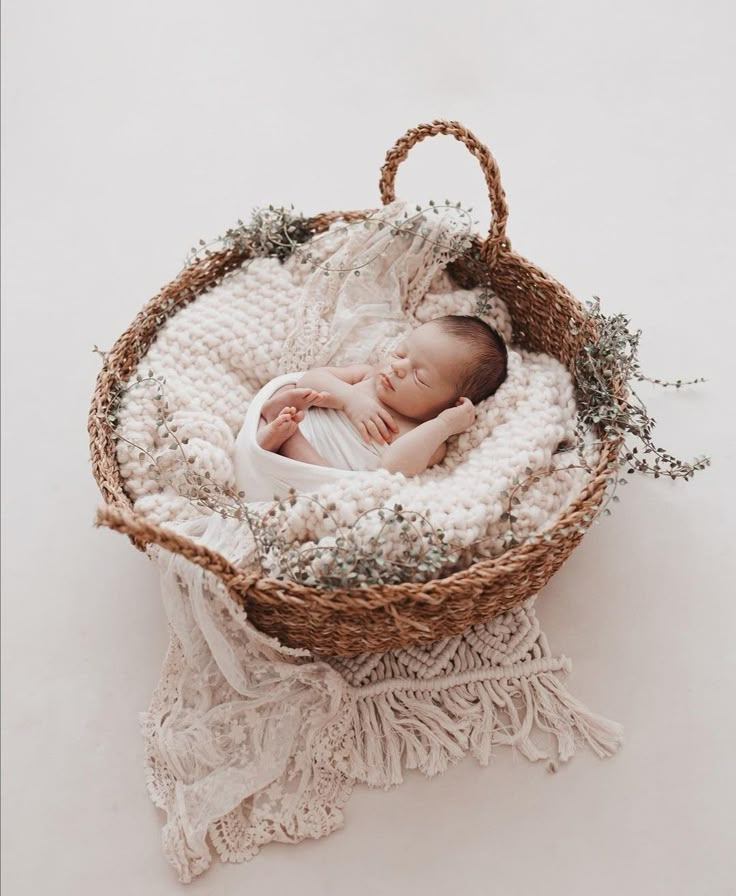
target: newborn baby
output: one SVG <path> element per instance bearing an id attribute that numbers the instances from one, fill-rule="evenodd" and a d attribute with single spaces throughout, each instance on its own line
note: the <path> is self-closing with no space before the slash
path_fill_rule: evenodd
<path id="1" fill-rule="evenodd" d="M 449 315 L 426 322 L 404 337 L 396 349 L 375 367 L 366 364 L 340 368 L 324 367 L 308 370 L 295 384 L 284 386 L 263 404 L 256 439 L 262 448 L 303 462 L 326 466 L 334 466 L 319 453 L 298 428 L 308 409 L 314 407 L 342 411 L 367 443 L 374 441 L 380 446 L 380 467 L 412 477 L 442 460 L 445 456 L 447 438 L 468 429 L 475 420 L 475 404 L 494 394 L 507 376 L 507 348 L 495 329 L 475 316 Z"/>

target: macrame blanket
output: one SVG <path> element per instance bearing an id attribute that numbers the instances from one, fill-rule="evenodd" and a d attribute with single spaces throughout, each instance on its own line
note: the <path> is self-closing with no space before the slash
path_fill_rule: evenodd
<path id="1" fill-rule="evenodd" d="M 552 656 L 534 613 L 534 598 L 489 622 L 428 646 L 344 659 L 320 657 L 285 647 L 252 627 L 216 578 L 176 555 L 151 547 L 161 569 L 162 593 L 172 638 L 150 709 L 142 715 L 150 796 L 166 813 L 163 849 L 181 881 L 189 881 L 210 866 L 212 846 L 225 861 L 250 860 L 264 843 L 324 836 L 342 824 L 342 811 L 355 781 L 388 788 L 402 781 L 402 767 L 436 775 L 468 752 L 485 765 L 495 744 L 509 745 L 530 759 L 569 760 L 580 741 L 604 757 L 613 754 L 621 742 L 621 727 L 590 712 L 563 688 L 557 675 L 570 669 L 569 659 Z M 366 229 L 335 222 L 320 242 L 322 266 L 309 274 L 298 257 L 255 259 L 167 321 L 139 367 L 165 376 L 172 423 L 186 440 L 194 467 L 222 484 L 234 484 L 233 449 L 249 403 L 264 384 L 285 372 L 329 364 L 374 363 L 412 326 L 443 314 L 475 314 L 477 290 L 456 290 L 443 268 L 462 250 L 467 231 L 459 213 L 408 215 L 408 204 L 398 201 L 382 208 Z M 558 444 L 574 437 L 575 408 L 570 374 L 555 358 L 510 348 L 508 378 L 495 395 L 478 405 L 475 426 L 449 441 L 445 460 L 416 478 L 376 470 L 318 487 L 283 516 L 284 535 L 309 545 L 334 545 L 335 525 L 350 526 L 362 512 L 399 501 L 407 509 L 426 513 L 459 549 L 454 569 L 503 551 L 507 528 L 502 493 L 528 469 L 555 469 L 522 495 L 514 512 L 516 537 L 545 531 L 585 483 L 584 470 L 568 470 Z M 247 525 L 194 507 L 176 480 L 175 452 L 170 453 L 168 482 L 150 476 L 146 457 L 166 448 L 155 423 L 159 411 L 152 397 L 132 387 L 119 410 L 118 460 L 137 511 L 217 550 L 240 566 L 278 574 L 258 552 Z M 487 318 L 512 346 L 511 320 L 503 303 L 492 295 Z M 556 756 L 533 740 L 533 732 L 546 732 L 556 744 Z M 402 219 L 413 226 L 398 237 L 387 224 Z M 319 505 L 335 506 L 328 525 Z M 388 536 L 384 554 L 396 547 Z"/>

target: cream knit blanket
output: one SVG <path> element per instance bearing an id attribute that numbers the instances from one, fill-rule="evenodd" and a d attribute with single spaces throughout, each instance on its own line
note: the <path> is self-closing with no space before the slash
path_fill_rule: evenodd
<path id="1" fill-rule="evenodd" d="M 485 624 L 422 648 L 316 661 L 307 651 L 290 650 L 255 630 L 212 575 L 167 552 L 151 548 L 161 567 L 163 598 L 173 635 L 150 710 L 142 716 L 151 797 L 167 814 L 163 848 L 182 881 L 191 880 L 211 863 L 210 842 L 225 861 L 250 859 L 263 843 L 323 836 L 342 824 L 342 809 L 355 780 L 386 788 L 402 781 L 402 765 L 434 775 L 469 751 L 485 765 L 495 743 L 509 744 L 533 761 L 551 755 L 530 740 L 534 727 L 555 735 L 559 760 L 569 759 L 579 738 L 605 757 L 621 742 L 621 727 L 589 712 L 562 687 L 554 673 L 570 669 L 568 659 L 552 657 L 533 610 L 533 599 Z M 249 401 L 263 384 L 288 369 L 376 360 L 410 325 L 447 313 L 475 313 L 476 291 L 453 289 L 443 270 L 459 228 L 451 216 L 429 216 L 398 252 L 385 230 L 360 233 L 337 221 L 322 242 L 323 256 L 335 261 L 377 259 L 362 269 L 362 293 L 351 279 L 309 274 L 298 260 L 256 259 L 168 321 L 139 369 L 165 375 L 171 415 L 199 471 L 232 485 L 234 441 Z M 335 502 L 334 518 L 347 527 L 365 510 L 398 502 L 412 511 L 431 512 L 433 524 L 466 548 L 458 565 L 503 552 L 502 492 L 529 468 L 567 465 L 555 448 L 574 433 L 574 400 L 570 374 L 554 358 L 511 349 L 507 383 L 478 409 L 475 427 L 451 440 L 445 462 L 412 479 L 380 469 L 312 493 L 322 502 Z M 120 441 L 118 458 L 139 512 L 202 541 L 244 567 L 256 562 L 253 538 L 244 525 L 203 513 L 175 490 L 152 479 L 136 450 Z M 542 478 L 515 510 L 520 537 L 550 525 L 585 480 L 578 469 Z M 154 454 L 161 449 L 154 399 L 132 388 L 119 412 L 119 429 L 130 441 Z M 335 543 L 314 501 L 299 501 L 285 519 L 285 533 L 306 543 Z M 495 298 L 487 319 L 511 343 L 511 324 L 504 304 Z M 398 201 L 380 211 L 385 220 L 407 208 Z"/>

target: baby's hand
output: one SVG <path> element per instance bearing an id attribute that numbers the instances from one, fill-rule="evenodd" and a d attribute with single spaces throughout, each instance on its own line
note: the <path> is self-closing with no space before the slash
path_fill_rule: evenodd
<path id="1" fill-rule="evenodd" d="M 398 431 L 398 427 L 390 413 L 373 397 L 361 391 L 353 390 L 347 398 L 343 409 L 345 413 L 361 434 L 366 442 L 370 442 L 371 438 L 383 445 L 390 443 L 394 433 Z"/>
<path id="2" fill-rule="evenodd" d="M 317 397 L 309 400 L 309 406 L 319 407 L 331 409 L 343 409 L 343 403 L 334 394 L 327 391 L 316 392 L 316 390 L 314 390 Z"/>
<path id="3" fill-rule="evenodd" d="M 471 427 L 475 420 L 475 407 L 468 397 L 462 396 L 458 401 L 454 407 L 448 408 L 441 412 L 437 417 L 445 422 L 450 430 L 449 435 L 458 434 L 465 431 Z"/>

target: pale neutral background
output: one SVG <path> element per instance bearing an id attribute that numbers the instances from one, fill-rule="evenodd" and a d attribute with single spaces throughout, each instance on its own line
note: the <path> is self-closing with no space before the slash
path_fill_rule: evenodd
<path id="1" fill-rule="evenodd" d="M 298 212 L 375 207 L 384 154 L 409 127 L 436 118 L 459 119 L 490 147 L 499 163 L 510 209 L 508 232 L 514 248 L 567 285 L 582 301 L 599 294 L 605 313 L 624 312 L 641 331 L 643 372 L 664 379 L 707 377 L 708 383 L 676 392 L 645 384 L 639 390 L 657 421 L 656 442 L 680 458 L 710 454 L 714 465 L 688 483 L 632 477 L 610 519 L 595 527 L 544 591 L 537 608 L 554 650 L 574 659 L 568 686 L 593 709 L 625 725 L 625 746 L 611 761 L 583 752 L 556 775 L 502 750 L 486 770 L 469 759 L 432 781 L 414 772 L 392 792 L 355 788 L 343 829 L 320 841 L 268 846 L 250 865 L 214 867 L 190 887 L 192 893 L 429 894 L 461 890 L 470 894 L 705 896 L 736 893 L 736 871 L 727 847 L 734 832 L 734 652 L 733 395 L 734 23 L 731 3 L 527 2 L 214 3 L 5 0 L 2 17 L 3 677 L 2 894 L 168 894 L 182 891 L 159 848 L 162 819 L 145 792 L 137 714 L 148 702 L 166 646 L 166 629 L 153 566 L 121 536 L 91 525 L 99 498 L 88 460 L 86 415 L 99 363 L 92 344 L 108 349 L 142 305 L 179 271 L 191 246 L 218 236 L 261 204 L 293 204 Z M 459 142 L 440 136 L 416 146 L 397 174 L 400 197 L 449 199 L 473 206 L 484 231 L 490 215 L 479 165 Z"/>

